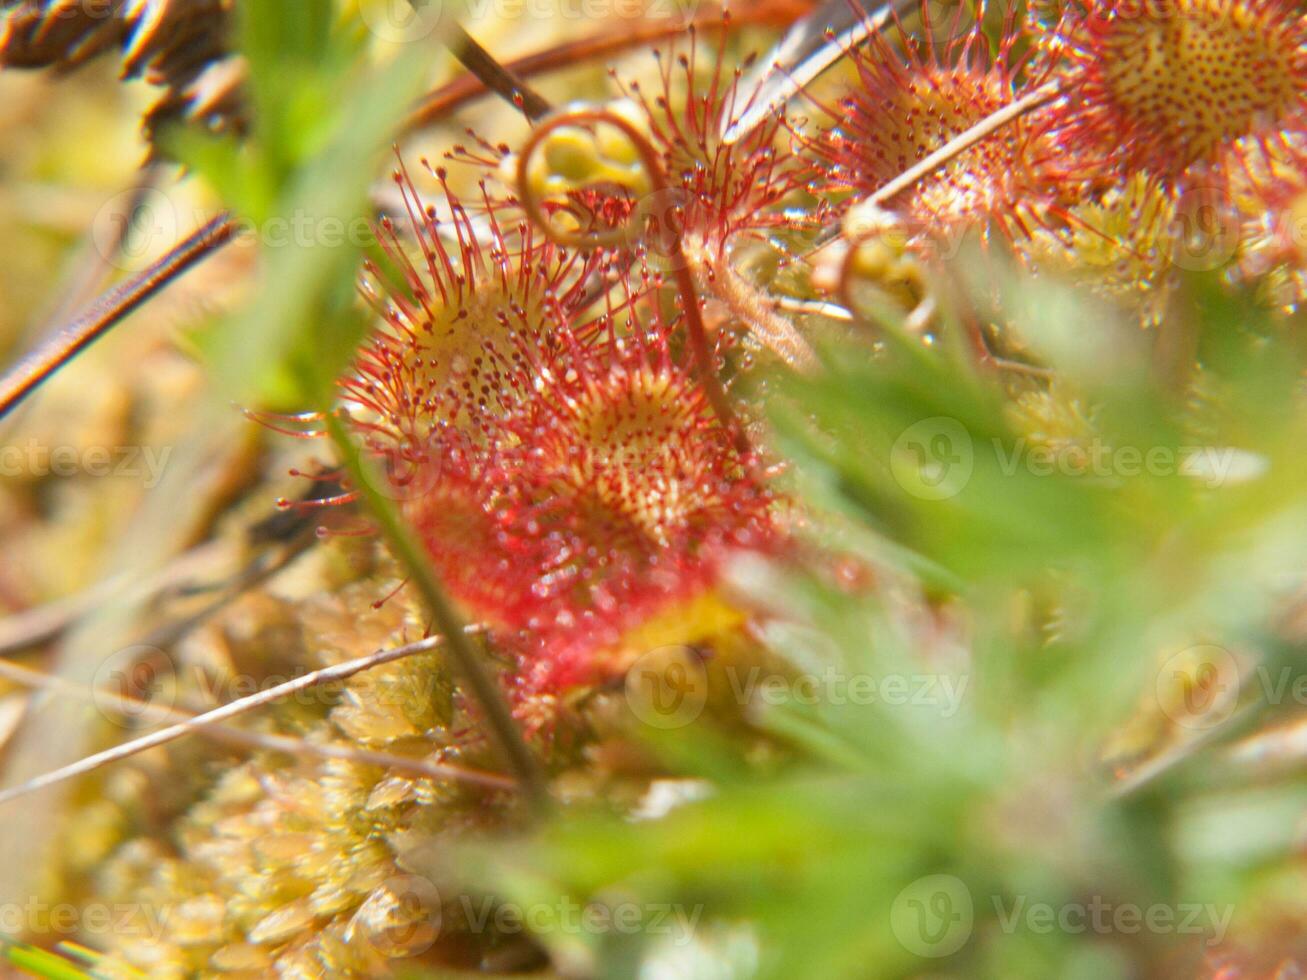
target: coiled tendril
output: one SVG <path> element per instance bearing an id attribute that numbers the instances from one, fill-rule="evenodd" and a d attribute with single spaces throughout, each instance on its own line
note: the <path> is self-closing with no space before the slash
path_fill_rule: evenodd
<path id="1" fill-rule="evenodd" d="M 518 155 L 516 178 L 522 209 L 543 234 L 561 247 L 583 250 L 627 246 L 643 237 L 642 223 L 648 213 L 648 201 L 670 200 L 672 189 L 663 172 L 657 149 L 633 123 L 611 111 L 601 109 L 581 108 L 563 110 L 539 122 L 532 130 Z M 610 125 L 620 131 L 632 144 L 646 173 L 651 192 L 635 207 L 626 224 L 615 228 L 574 232 L 561 229 L 550 220 L 530 179 L 531 160 L 550 135 L 564 127 L 586 125 Z M 751 453 L 749 440 L 732 407 L 715 369 L 697 294 L 680 236 L 673 235 L 669 244 L 671 265 L 684 310 L 688 337 L 705 392 L 720 422 L 731 434 L 736 449 L 743 457 Z"/>

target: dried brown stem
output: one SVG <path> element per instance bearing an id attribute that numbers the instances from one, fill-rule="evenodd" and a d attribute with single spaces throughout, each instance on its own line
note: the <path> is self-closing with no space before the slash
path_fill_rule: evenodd
<path id="1" fill-rule="evenodd" d="M 461 27 L 456 25 L 453 30 L 454 36 L 451 49 L 459 60 L 486 88 L 520 109 L 529 121 L 535 122 L 549 114 L 553 110 L 553 106 L 512 70 L 498 61 L 478 42 Z"/>
<path id="2" fill-rule="evenodd" d="M 701 30 L 724 29 L 727 25 L 717 4 L 697 11 L 689 23 L 669 18 L 619 22 L 592 37 L 566 43 L 503 63 L 503 67 L 519 78 L 575 67 L 580 63 L 682 35 L 691 24 Z M 403 130 L 410 131 L 431 125 L 448 113 L 492 91 L 473 73 L 458 77 L 428 94 L 407 119 Z M 757 24 L 786 25 L 793 19 L 795 13 L 777 5 L 759 4 L 732 13 L 730 25 Z"/>
<path id="3" fill-rule="evenodd" d="M 371 668 L 436 649 L 444 643 L 444 637 L 431 637 L 414 643 L 381 651 L 315 671 L 242 699 L 230 703 L 72 763 L 0 792 L 0 805 L 47 787 L 90 773 L 103 766 L 186 736 L 206 726 L 225 721 L 303 690 L 337 681 L 342 681 Z"/>
<path id="4" fill-rule="evenodd" d="M 1029 112 L 1054 100 L 1061 94 L 1057 83 L 1049 83 L 996 111 L 954 138 L 876 190 L 868 199 L 871 204 L 882 205 L 995 132 Z"/>
<path id="5" fill-rule="evenodd" d="M 576 63 L 679 35 L 688 25 L 672 19 L 658 21 L 641 21 L 583 41 L 573 42 L 504 63 L 498 62 L 461 28 L 457 29 L 465 43 L 454 50 L 470 72 L 431 92 L 409 117 L 402 128 L 406 132 L 430 125 L 449 112 L 482 95 L 494 92 L 519 105 L 530 120 L 547 114 L 551 106 L 525 83 L 524 77 L 572 66 Z M 100 298 L 86 316 L 98 315 L 99 324 L 87 324 L 85 317 L 61 331 L 57 339 L 76 339 L 69 333 L 79 326 L 93 332 L 80 344 L 52 342 L 40 348 L 0 379 L 0 419 L 68 361 L 170 281 L 166 277 L 143 295 L 135 296 L 126 286 Z M 735 15 L 731 23 L 787 23 L 794 15 L 780 6 L 765 5 Z M 236 226 L 219 217 L 209 224 L 218 240 L 211 241 L 200 254 L 189 257 L 180 271 L 218 251 L 231 238 Z M 719 7 L 714 6 L 697 12 L 691 23 L 706 28 L 725 27 Z M 192 243 L 189 238 L 160 260 L 159 266 L 179 260 Z M 131 303 L 116 310 L 114 303 Z M 138 280 L 150 275 L 148 269 Z"/>
<path id="6" fill-rule="evenodd" d="M 236 224 L 224 213 L 214 218 L 145 270 L 101 298 L 85 313 L 60 331 L 4 375 L 0 382 L 0 418 L 4 417 L 63 365 L 198 262 L 223 246 L 235 234 Z"/>
<path id="7" fill-rule="evenodd" d="M 384 752 L 310 741 L 305 739 L 251 731 L 220 724 L 195 727 L 195 733 L 219 741 L 301 757 L 313 756 L 385 767 L 435 779 L 451 779 L 483 785 L 497 789 L 513 789 L 513 781 L 497 774 Z M 181 724 L 194 724 L 196 713 L 126 696 L 104 689 L 88 690 L 55 676 L 0 659 L 0 676 L 34 690 L 50 691 L 101 705 L 110 705 L 133 717 L 148 721 L 165 721 Z"/>

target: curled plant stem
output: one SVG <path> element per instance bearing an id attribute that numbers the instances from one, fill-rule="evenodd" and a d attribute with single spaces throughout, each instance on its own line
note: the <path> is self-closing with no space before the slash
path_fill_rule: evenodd
<path id="1" fill-rule="evenodd" d="M 0 381 L 0 418 L 4 417 L 65 364 L 127 316 L 201 260 L 218 250 L 233 237 L 237 226 L 225 212 L 214 218 L 145 270 L 99 299 L 84 314 L 62 329 L 6 373 Z"/>
<path id="2" fill-rule="evenodd" d="M 401 129 L 406 133 L 428 126 L 472 99 L 493 91 L 518 104 L 512 93 L 521 95 L 520 107 L 530 120 L 548 113 L 551 105 L 524 83 L 524 76 L 575 65 L 579 61 L 626 49 L 682 33 L 686 26 L 677 20 L 639 24 L 634 30 L 613 33 L 560 46 L 502 64 L 490 59 L 500 72 L 495 75 L 488 61 L 483 65 L 492 71 L 490 78 L 474 69 L 425 96 Z M 99 298 L 86 316 L 61 330 L 56 341 L 73 340 L 77 327 L 90 333 L 82 343 L 50 341 L 0 379 L 0 419 L 6 415 L 34 390 L 85 348 L 187 268 L 218 252 L 232 237 L 237 227 L 224 215 L 207 225 L 214 237 L 199 254 L 186 257 L 195 236 L 180 243 L 151 270 L 147 270 L 136 280 Z M 769 8 L 738 14 L 732 23 L 784 23 L 785 18 Z M 138 297 L 129 287 L 159 275 L 166 264 L 180 261 L 185 263 Z M 697 11 L 693 23 L 710 29 L 721 24 L 720 8 Z M 462 37 L 484 53 L 480 45 L 462 31 Z M 493 83 L 498 77 L 510 80 L 508 88 Z M 463 45 L 455 54 L 470 54 L 473 48 Z M 89 324 L 86 319 L 98 313 L 103 320 Z"/>
<path id="3" fill-rule="evenodd" d="M 571 233 L 559 230 L 549 221 L 529 180 L 530 162 L 535 152 L 556 128 L 589 124 L 610 125 L 622 132 L 633 144 L 647 172 L 654 199 L 666 198 L 670 190 L 657 150 L 637 127 L 614 113 L 599 109 L 578 109 L 560 112 L 541 122 L 532 130 L 518 156 L 516 177 L 521 204 L 529 219 L 550 239 L 560 246 L 584 250 L 628 244 L 640 237 L 643 212 L 638 206 L 627 225 L 608 231 Z M 674 239 L 670 260 L 686 320 L 687 333 L 706 394 L 719 420 L 731 435 L 737 451 L 743 456 L 752 454 L 748 437 L 736 416 L 716 371 L 689 262 L 679 236 Z"/>
<path id="4" fill-rule="evenodd" d="M 537 761 L 523 739 L 499 686 L 467 639 L 466 628 L 432 569 L 426 555 L 415 542 L 393 502 L 377 490 L 383 479 L 361 455 L 338 413 L 328 413 L 326 427 L 363 502 L 421 595 L 445 641 L 445 649 L 466 688 L 483 712 L 492 741 L 517 779 L 528 800 L 539 813 L 548 806 L 548 791 L 545 777 Z"/>

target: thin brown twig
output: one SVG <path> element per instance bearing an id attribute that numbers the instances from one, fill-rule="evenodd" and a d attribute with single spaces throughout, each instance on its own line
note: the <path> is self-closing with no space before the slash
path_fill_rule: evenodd
<path id="1" fill-rule="evenodd" d="M 502 64 L 485 55 L 502 72 L 494 78 L 509 79 L 509 84 L 492 86 L 471 70 L 430 93 L 403 124 L 403 133 L 429 125 L 445 114 L 482 95 L 498 92 L 513 101 L 512 91 L 523 92 L 522 109 L 531 119 L 548 111 L 548 102 L 535 95 L 522 79 L 526 76 L 574 65 L 580 61 L 678 35 L 687 25 L 671 19 L 659 22 L 641 22 L 631 28 L 563 45 Z M 118 290 L 99 298 L 94 307 L 106 320 L 100 330 L 81 344 L 43 347 L 0 378 L 0 419 L 94 339 L 101 335 L 167 283 L 162 281 L 150 294 L 137 298 L 131 306 L 115 311 L 113 303 L 130 301 L 131 295 Z M 771 6 L 736 14 L 733 24 L 785 22 L 787 18 Z M 214 219 L 215 232 L 225 236 L 192 261 L 200 261 L 218 251 L 234 234 L 235 224 L 217 224 L 221 219 Z M 698 12 L 692 23 L 706 28 L 725 26 L 718 7 Z M 190 242 L 182 242 L 159 262 L 175 261 Z M 76 325 L 71 325 L 59 333 L 61 338 Z M 484 53 L 471 37 L 467 38 Z"/>
<path id="2" fill-rule="evenodd" d="M 549 114 L 554 107 L 512 70 L 497 60 L 461 26 L 456 25 L 453 29 L 454 38 L 451 49 L 458 59 L 486 88 L 520 109 L 529 121 L 535 122 Z"/>
<path id="3" fill-rule="evenodd" d="M 590 37 L 568 42 L 503 63 L 503 67 L 520 78 L 576 67 L 580 63 L 682 35 L 690 25 L 702 30 L 722 29 L 748 24 L 788 24 L 792 19 L 791 13 L 774 5 L 759 4 L 733 13 L 729 24 L 723 19 L 720 7 L 715 5 L 698 10 L 688 22 L 670 18 L 617 23 Z M 446 114 L 491 91 L 476 75 L 469 73 L 456 78 L 429 93 L 408 117 L 403 128 L 406 132 L 429 126 Z"/>
<path id="4" fill-rule="evenodd" d="M 436 779 L 453 779 L 485 785 L 497 789 L 513 789 L 513 781 L 497 774 L 384 752 L 334 744 L 313 742 L 306 739 L 241 729 L 222 724 L 214 724 L 196 728 L 194 733 L 219 741 L 296 756 L 312 755 L 317 757 L 386 767 Z M 181 723 L 192 723 L 198 713 L 120 694 L 104 689 L 86 689 L 58 677 L 0 658 L 0 676 L 33 690 L 50 691 L 101 705 L 109 704 L 138 720 Z"/>
<path id="5" fill-rule="evenodd" d="M 951 160 L 1026 113 L 1052 101 L 1060 95 L 1058 83 L 1049 83 L 1004 106 L 969 128 L 873 192 L 867 201 L 873 205 L 883 205 L 894 197 Z"/>
<path id="6" fill-rule="evenodd" d="M 530 122 L 541 118 L 553 110 L 551 104 L 535 91 L 519 76 L 495 58 L 457 22 L 445 28 L 448 34 L 442 34 L 451 51 L 464 67 L 482 82 L 485 87 L 521 110 Z M 430 8 L 433 0 L 408 0 L 410 6 L 416 11 Z M 438 19 L 446 13 L 440 0 L 436 0 L 436 11 Z"/>
<path id="7" fill-rule="evenodd" d="M 217 250 L 233 237 L 236 225 L 225 212 L 214 218 L 145 270 L 99 299 L 91 308 L 44 343 L 0 379 L 0 419 L 6 415 L 52 375 L 54 371 L 107 332 L 124 318 L 202 259 Z"/>
<path id="8" fill-rule="evenodd" d="M 989 115 L 883 185 L 870 195 L 862 205 L 880 207 L 959 155 L 1025 114 L 1058 98 L 1062 91 L 1055 81 L 1040 87 Z M 843 242 L 847 247 L 841 263 L 836 292 L 841 305 L 859 319 L 858 306 L 852 294 L 853 269 L 857 260 L 859 246 L 878 231 L 873 228 L 860 234 L 833 239 L 826 247 L 834 247 L 837 242 Z"/>
<path id="9" fill-rule="evenodd" d="M 0 792 L 0 805 L 47 787 L 90 773 L 103 766 L 186 736 L 206 726 L 225 721 L 298 692 L 327 683 L 345 680 L 366 670 L 438 648 L 446 642 L 443 637 L 435 636 L 396 648 L 388 649 L 318 670 L 204 713 L 72 763 Z M 477 627 L 466 627 L 466 631 L 474 631 Z"/>

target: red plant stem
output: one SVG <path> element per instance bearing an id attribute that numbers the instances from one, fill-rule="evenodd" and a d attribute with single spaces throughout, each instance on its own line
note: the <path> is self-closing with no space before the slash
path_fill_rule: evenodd
<path id="1" fill-rule="evenodd" d="M 529 219 L 548 237 L 560 246 L 579 249 L 595 248 L 638 239 L 643 212 L 637 206 L 628 225 L 605 233 L 567 233 L 558 230 L 543 212 L 529 180 L 529 166 L 533 154 L 547 136 L 560 127 L 589 123 L 610 125 L 618 129 L 632 142 L 648 174 L 654 200 L 666 199 L 670 191 L 657 150 L 643 133 L 630 122 L 608 111 L 600 109 L 564 110 L 535 126 L 520 151 L 516 175 L 520 202 Z M 735 414 L 715 368 L 689 263 L 683 249 L 681 237 L 674 238 L 671 264 L 681 298 L 691 347 L 701 375 L 701 382 L 719 420 L 731 434 L 737 451 L 744 457 L 752 452 L 747 435 Z"/>
<path id="2" fill-rule="evenodd" d="M 4 417 L 67 362 L 198 262 L 220 248 L 232 238 L 237 226 L 225 212 L 214 218 L 144 271 L 99 299 L 84 314 L 62 329 L 16 365 L 0 379 L 0 420 Z"/>

